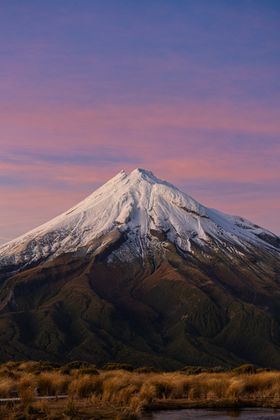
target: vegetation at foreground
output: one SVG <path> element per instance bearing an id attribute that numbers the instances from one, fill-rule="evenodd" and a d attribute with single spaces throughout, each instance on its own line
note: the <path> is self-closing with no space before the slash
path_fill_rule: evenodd
<path id="1" fill-rule="evenodd" d="M 1 403 L 0 408 L 0 419 L 7 419 L 81 419 L 138 419 L 143 412 L 148 410 L 169 408 L 222 407 L 243 407 L 247 406 L 280 407 L 280 372 L 274 371 L 257 370 L 253 365 L 247 365 L 228 371 L 221 371 L 213 368 L 207 372 L 197 367 L 187 367 L 181 371 L 169 372 L 157 372 L 147 367 L 141 369 L 131 370 L 130 366 L 122 365 L 120 370 L 117 365 L 107 365 L 105 369 L 98 369 L 93 365 L 87 363 L 75 362 L 62 366 L 46 362 L 32 362 L 8 362 L 0 365 L 0 398 L 9 398 L 20 397 L 20 402 Z M 60 396 L 65 395 L 65 399 L 37 400 L 41 396 Z"/>

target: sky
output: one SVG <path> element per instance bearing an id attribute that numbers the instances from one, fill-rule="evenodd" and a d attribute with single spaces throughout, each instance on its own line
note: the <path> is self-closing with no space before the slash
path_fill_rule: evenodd
<path id="1" fill-rule="evenodd" d="M 55 0 L 13 0 L 1 2 L 0 27 L 0 243 L 6 242 L 46 221 L 71 207 L 121 170 L 130 171 L 139 166 L 151 170 L 159 177 L 170 181 L 205 205 L 232 214 L 241 215 L 279 234 L 280 192 L 280 1 L 274 0 Z"/>

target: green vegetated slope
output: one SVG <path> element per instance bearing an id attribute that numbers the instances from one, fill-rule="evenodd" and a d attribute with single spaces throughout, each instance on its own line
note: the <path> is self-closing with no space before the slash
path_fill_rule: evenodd
<path id="1" fill-rule="evenodd" d="M 171 243 L 164 258 L 145 255 L 144 261 L 136 260 L 128 264 L 119 262 L 108 263 L 108 250 L 97 257 L 78 257 L 72 254 L 67 254 L 16 274 L 2 281 L 0 295 L 0 359 L 48 359 L 62 361 L 81 359 L 91 361 L 99 365 L 109 361 L 124 362 L 138 366 L 152 364 L 164 369 L 171 369 L 193 364 L 209 366 L 222 365 L 238 365 L 245 362 L 252 362 L 258 365 L 280 368 L 280 262 L 276 253 L 250 254 L 242 257 L 234 253 L 229 257 L 222 253 L 205 254 L 198 252 L 183 258 Z"/>

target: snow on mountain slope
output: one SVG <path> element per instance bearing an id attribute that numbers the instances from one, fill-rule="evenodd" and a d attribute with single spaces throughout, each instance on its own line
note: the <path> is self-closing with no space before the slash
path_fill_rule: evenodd
<path id="1" fill-rule="evenodd" d="M 270 232 L 257 226 L 242 218 L 226 215 L 216 210 L 208 209 L 169 183 L 158 179 L 149 171 L 142 169 L 136 169 L 129 174 L 122 171 L 76 206 L 47 223 L 12 241 L 0 247 L 0 266 L 33 263 L 42 259 L 54 257 L 64 253 L 80 251 L 85 253 L 94 252 L 112 239 L 112 235 L 117 235 L 125 232 L 129 241 L 135 252 L 141 255 L 144 246 L 158 246 L 160 242 L 171 241 L 183 252 L 193 252 L 192 244 L 202 247 L 221 246 L 230 251 L 234 247 L 246 249 L 251 246 L 255 246 L 276 251 L 279 247 L 279 238 Z M 164 239 L 159 239 L 158 233 L 164 233 Z"/>

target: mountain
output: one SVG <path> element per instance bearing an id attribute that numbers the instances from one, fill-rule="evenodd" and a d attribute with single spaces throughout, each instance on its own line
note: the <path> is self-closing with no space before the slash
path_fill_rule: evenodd
<path id="1" fill-rule="evenodd" d="M 47 223 L 0 247 L 0 359 L 24 358 L 62 360 L 85 359 L 100 364 L 110 361 L 129 362 L 136 365 L 151 364 L 165 368 L 176 368 L 187 364 L 212 365 L 235 365 L 245 362 L 252 362 L 262 366 L 280 367 L 280 238 L 272 233 L 241 217 L 231 216 L 204 206 L 169 183 L 158 179 L 149 170 L 137 169 L 129 174 L 122 171 L 84 200 L 71 209 Z"/>

